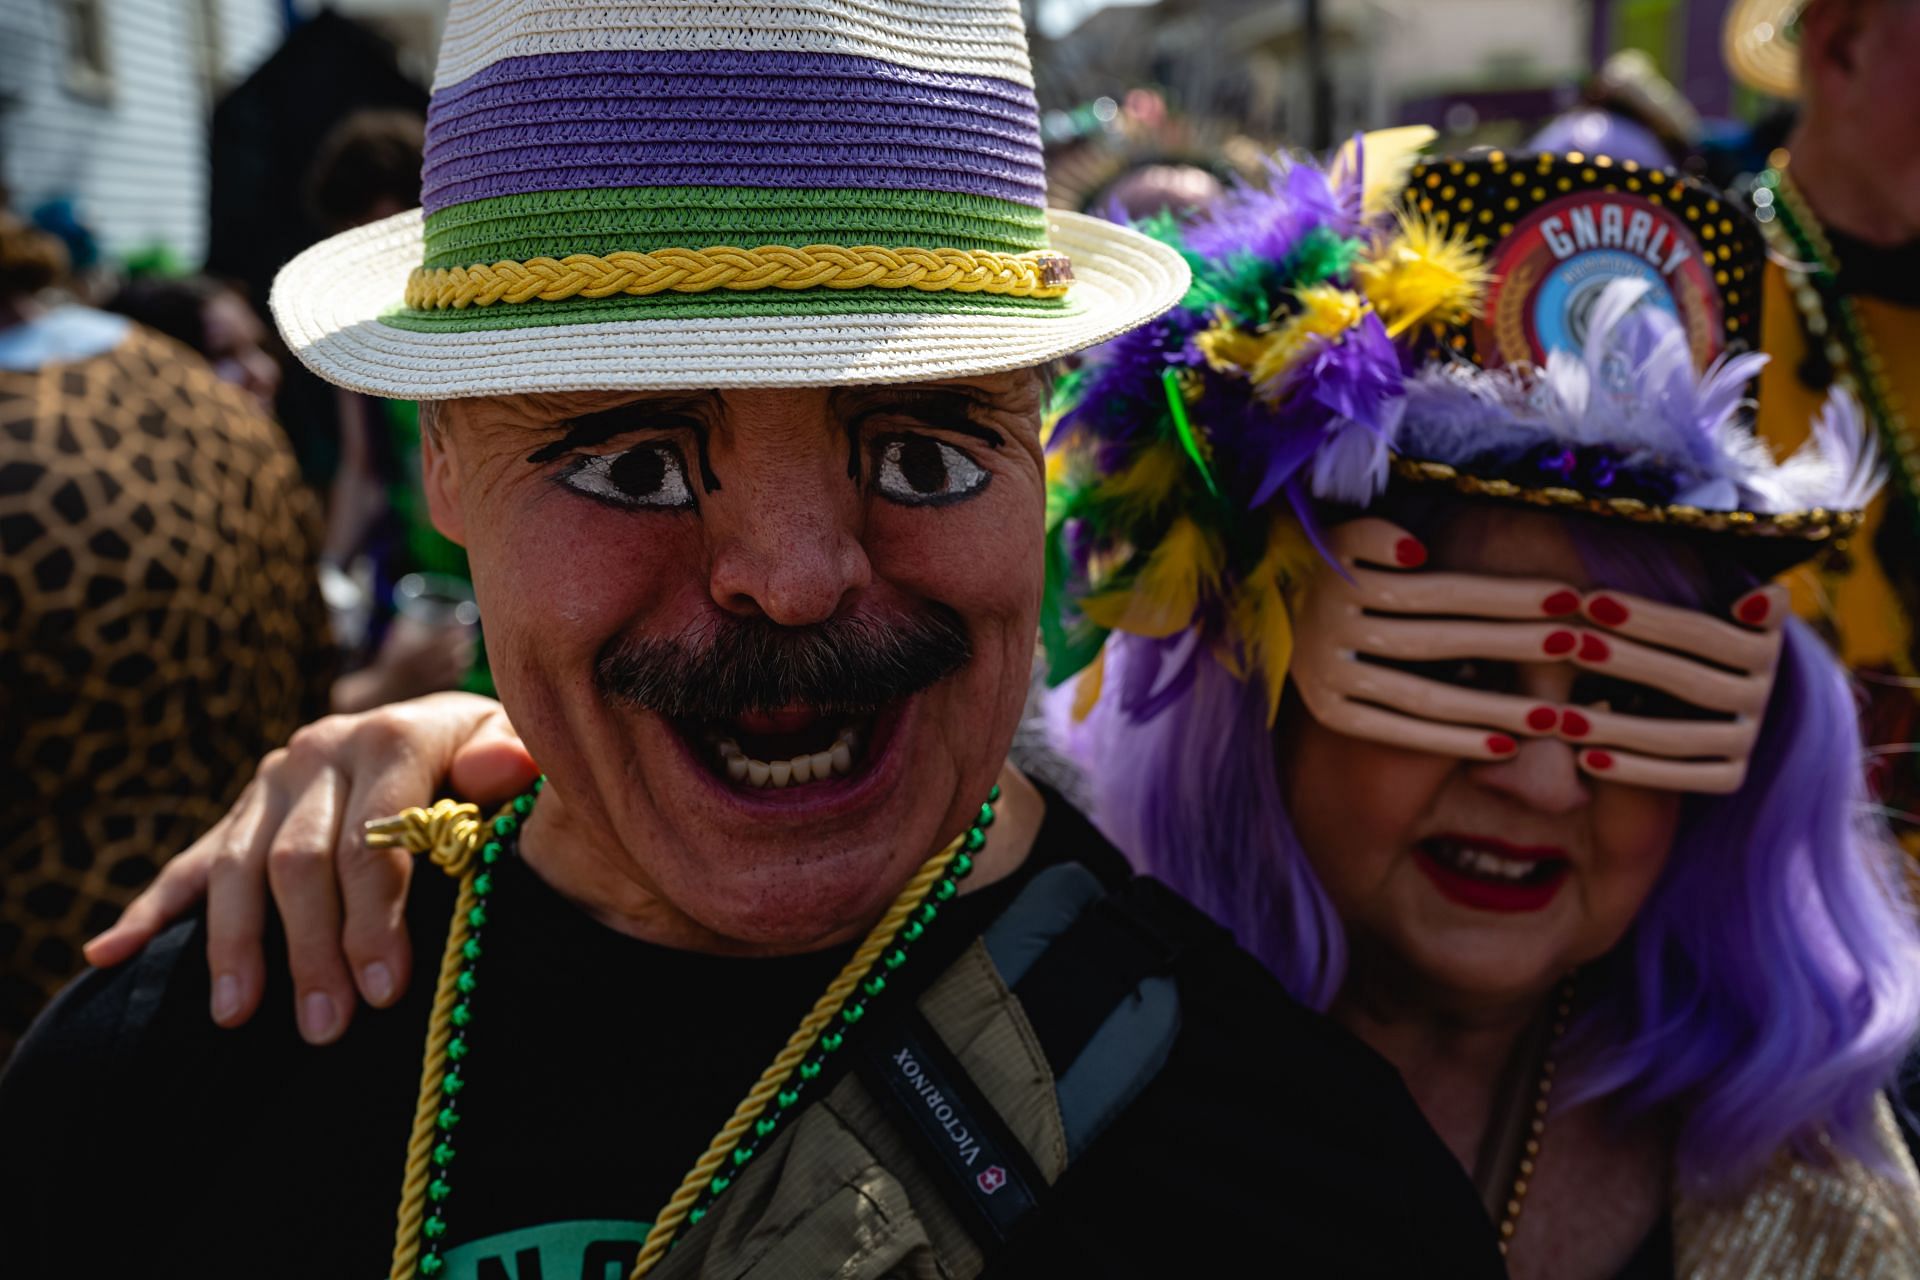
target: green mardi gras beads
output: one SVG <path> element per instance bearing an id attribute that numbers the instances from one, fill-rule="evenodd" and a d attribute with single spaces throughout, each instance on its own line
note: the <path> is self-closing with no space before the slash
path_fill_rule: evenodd
<path id="1" fill-rule="evenodd" d="M 844 1046 L 846 1032 L 865 1018 L 868 1001 L 881 995 L 888 986 L 884 971 L 897 970 L 907 962 L 909 951 L 938 916 L 938 904 L 956 897 L 959 883 L 974 870 L 974 857 L 984 848 L 1001 790 L 995 785 L 946 870 L 882 956 L 881 967 L 865 977 L 856 992 L 841 1009 L 838 1022 L 820 1036 L 813 1049 L 775 1095 L 773 1108 L 755 1121 L 750 1134 L 727 1155 L 733 1171 L 741 1170 L 777 1135 L 787 1117 L 796 1111 L 806 1084 L 822 1077 L 826 1057 Z M 491 837 L 480 846 L 479 863 L 491 869 L 515 847 L 522 821 L 530 816 L 547 779 L 543 775 L 490 824 Z M 436 1208 L 422 1224 L 423 1249 L 416 1268 L 419 1275 L 436 1276 L 445 1266 L 437 1241 L 447 1230 L 444 1207 L 452 1188 L 444 1177 L 436 1176 L 427 1191 Z M 466 1085 L 458 1065 L 442 1074 L 441 1093 L 448 1103 L 435 1118 L 443 1139 L 431 1152 L 433 1165 L 443 1173 L 454 1157 L 454 1148 L 445 1136 L 461 1118 L 450 1102 Z M 466 919 L 473 932 L 460 949 L 464 963 L 455 982 L 462 996 L 470 996 L 478 984 L 472 966 L 482 955 L 479 932 L 490 919 L 483 905 L 475 904 Z M 463 1031 L 449 1042 L 446 1056 L 457 1065 L 472 1052 L 465 1035 L 476 1015 L 465 998 L 452 1010 L 451 1021 Z M 690 1226 L 699 1223 L 734 1180 L 730 1172 L 712 1177 L 686 1219 Z M 491 895 L 496 887 L 490 870 L 481 870 L 470 884 L 479 899 Z"/>
<path id="2" fill-rule="evenodd" d="M 815 1046 L 775 1097 L 773 1110 L 757 1119 L 750 1134 L 728 1154 L 735 1170 L 743 1167 L 774 1138 L 787 1116 L 795 1110 L 804 1086 L 822 1076 L 825 1057 L 844 1046 L 846 1031 L 864 1019 L 868 1001 L 882 994 L 888 985 L 883 972 L 870 973 L 840 1012 L 840 1025 L 822 1033 Z M 981 809 L 981 821 L 967 831 L 962 841 L 963 851 L 957 853 L 921 908 L 902 929 L 880 962 L 885 970 L 896 970 L 906 963 L 909 946 L 918 941 L 937 914 L 933 899 L 944 901 L 958 893 L 958 882 L 965 879 L 975 867 L 969 852 L 978 852 L 987 842 L 983 828 L 993 821 L 992 803 L 1000 798 L 997 785 Z M 688 1225 L 698 1224 L 731 1181 L 730 1177 L 714 1177 L 688 1216 Z"/>
<path id="3" fill-rule="evenodd" d="M 454 983 L 462 998 L 450 1012 L 449 1021 L 461 1031 L 447 1044 L 447 1058 L 456 1065 L 443 1073 L 440 1083 L 440 1094 L 446 1104 L 435 1115 L 436 1128 L 442 1139 L 431 1153 L 432 1164 L 443 1174 L 456 1152 L 448 1137 L 462 1118 L 451 1102 L 466 1087 L 459 1064 L 472 1052 L 466 1036 L 476 1017 L 470 998 L 478 984 L 473 965 L 482 955 L 481 935 L 489 917 L 484 905 L 476 902 L 465 917 L 471 932 L 461 947 L 462 964 Z M 508 806 L 513 812 L 500 814 L 490 825 L 492 836 L 483 843 L 478 856 L 482 867 L 469 884 L 476 899 L 486 899 L 496 888 L 491 869 L 516 845 L 521 820 L 529 816 L 544 782 L 544 776 Z M 416 1265 L 417 1275 L 434 1276 L 446 1267 L 437 1242 L 447 1232 L 446 1207 L 452 1185 L 442 1176 L 435 1176 L 426 1192 L 436 1209 L 420 1226 L 423 1249 Z"/>

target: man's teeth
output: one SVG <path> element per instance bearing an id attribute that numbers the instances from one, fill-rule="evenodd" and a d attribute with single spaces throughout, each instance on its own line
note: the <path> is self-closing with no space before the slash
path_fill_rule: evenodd
<path id="1" fill-rule="evenodd" d="M 830 749 L 796 756 L 789 760 L 763 761 L 747 756 L 734 739 L 720 738 L 714 746 L 729 777 L 733 782 L 745 782 L 754 787 L 781 788 L 848 774 L 852 771 L 857 732 L 850 728 L 842 731 Z"/>
<path id="2" fill-rule="evenodd" d="M 1540 863 L 1501 858 L 1485 850 L 1448 842 L 1435 842 L 1431 847 L 1438 860 L 1458 871 L 1487 878 L 1510 881 L 1519 881 L 1534 876 L 1540 869 Z"/>

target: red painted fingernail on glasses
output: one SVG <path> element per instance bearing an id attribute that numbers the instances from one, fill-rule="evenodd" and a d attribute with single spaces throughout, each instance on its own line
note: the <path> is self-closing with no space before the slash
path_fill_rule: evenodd
<path id="1" fill-rule="evenodd" d="M 1618 626 L 1626 622 L 1629 616 L 1628 611 L 1619 601 L 1607 596 L 1595 597 L 1588 605 L 1587 610 L 1589 617 L 1603 625 L 1613 627 Z"/>

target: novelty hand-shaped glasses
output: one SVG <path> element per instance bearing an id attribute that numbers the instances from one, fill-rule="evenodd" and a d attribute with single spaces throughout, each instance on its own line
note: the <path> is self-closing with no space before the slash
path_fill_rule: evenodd
<path id="1" fill-rule="evenodd" d="M 1787 611 L 1785 589 L 1764 585 L 1735 602 L 1730 620 L 1609 590 L 1584 592 L 1554 581 L 1419 571 L 1427 553 L 1417 540 L 1387 521 L 1364 517 L 1336 527 L 1328 541 L 1340 571 L 1325 568 L 1306 590 L 1290 675 L 1313 718 L 1334 731 L 1399 747 L 1492 762 L 1518 753 L 1521 738 L 1558 738 L 1574 746 L 1580 769 L 1597 778 L 1653 788 L 1720 795 L 1739 788 L 1770 695 Z M 1552 662 L 1567 662 L 1585 673 L 1564 706 L 1499 689 L 1495 670 Z"/>

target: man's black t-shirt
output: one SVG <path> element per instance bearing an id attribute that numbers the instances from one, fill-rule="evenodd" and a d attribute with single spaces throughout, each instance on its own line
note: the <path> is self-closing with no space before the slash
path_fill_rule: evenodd
<path id="1" fill-rule="evenodd" d="M 141 1273 L 200 1277 L 368 1277 L 387 1269 L 431 989 L 452 900 L 452 883 L 422 867 L 408 909 L 420 972 L 400 1005 L 360 1013 L 341 1042 L 316 1050 L 297 1039 L 285 966 L 276 967 L 263 1010 L 244 1030 L 222 1031 L 210 1023 L 203 929 L 192 921 L 171 929 L 124 969 L 86 974 L 42 1018 L 0 1084 L 0 1273 L 23 1278 Z M 1245 954 L 1225 946 L 1195 950 L 1180 961 L 1181 1033 L 1160 1076 L 1067 1173 L 991 1276 L 1262 1276 L 1501 1276 L 1492 1232 L 1462 1171 L 1429 1130 L 1391 1068 L 1336 1025 L 1299 1007 Z M 622 1278 L 651 1216 L 844 961 L 849 949 L 777 960 L 724 958 L 660 948 L 600 926 L 514 860 L 495 874 L 449 1184 L 446 1276 L 486 1280 Z M 909 998 L 948 965 L 1044 865 L 1076 860 L 1112 884 L 1128 875 L 1120 856 L 1067 804 L 1052 794 L 1034 854 L 1018 874 L 952 902 L 887 989 L 887 1000 Z"/>

